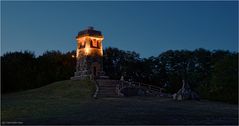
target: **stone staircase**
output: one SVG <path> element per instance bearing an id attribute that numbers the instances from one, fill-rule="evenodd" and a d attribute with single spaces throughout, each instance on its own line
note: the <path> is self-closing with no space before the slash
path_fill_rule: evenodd
<path id="1" fill-rule="evenodd" d="M 96 80 L 98 84 L 99 90 L 97 96 L 98 98 L 111 97 L 118 97 L 118 95 L 116 93 L 116 86 L 118 82 L 117 80 L 100 79 L 99 79 L 97 80 Z"/>

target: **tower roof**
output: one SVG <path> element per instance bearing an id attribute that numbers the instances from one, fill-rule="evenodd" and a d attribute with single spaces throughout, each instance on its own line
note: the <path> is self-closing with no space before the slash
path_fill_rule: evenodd
<path id="1" fill-rule="evenodd" d="M 82 31 L 80 31 L 76 37 L 77 38 L 85 36 L 90 36 L 102 38 L 103 36 L 101 32 L 96 30 L 95 31 L 93 27 L 88 27 L 88 28 Z"/>

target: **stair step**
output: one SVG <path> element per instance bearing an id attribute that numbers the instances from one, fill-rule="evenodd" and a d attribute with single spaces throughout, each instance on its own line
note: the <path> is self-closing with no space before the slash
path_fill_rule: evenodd
<path id="1" fill-rule="evenodd" d="M 116 90 L 116 88 L 105 88 L 99 87 L 99 90 L 106 90 L 111 91 L 112 90 Z"/>
<path id="2" fill-rule="evenodd" d="M 105 88 L 99 87 L 99 90 L 110 90 L 108 91 L 112 90 L 116 90 L 116 88 Z"/>
<path id="3" fill-rule="evenodd" d="M 108 91 L 115 91 L 117 89 L 113 88 L 99 88 L 99 90 Z"/>
<path id="4" fill-rule="evenodd" d="M 118 95 L 113 93 L 108 94 L 102 93 L 100 93 L 96 96 L 113 96 Z"/>
<path id="5" fill-rule="evenodd" d="M 100 90 L 115 90 L 115 86 L 114 88 L 108 87 L 99 87 Z"/>
<path id="6" fill-rule="evenodd" d="M 99 87 L 99 89 L 106 89 L 107 91 L 107 89 L 111 90 L 115 90 L 117 88 L 113 87 Z"/>
<path id="7" fill-rule="evenodd" d="M 120 96 L 98 96 L 98 98 L 118 98 Z"/>
<path id="8" fill-rule="evenodd" d="M 104 87 L 116 87 L 116 85 L 99 85 L 97 86 Z"/>
<path id="9" fill-rule="evenodd" d="M 105 84 L 109 84 L 116 85 L 118 83 L 112 82 L 99 82 L 97 83 Z"/>
<path id="10" fill-rule="evenodd" d="M 109 91 L 111 92 L 107 91 L 109 92 L 103 91 L 99 91 L 98 94 L 117 94 L 113 91 Z"/>
<path id="11" fill-rule="evenodd" d="M 99 89 L 105 89 L 108 90 L 106 89 L 111 90 L 115 90 L 117 88 L 113 87 L 99 87 Z"/>
<path id="12" fill-rule="evenodd" d="M 99 84 L 99 86 L 111 86 L 116 87 L 116 85 L 109 85 L 103 84 Z"/>
<path id="13" fill-rule="evenodd" d="M 100 93 L 96 96 L 117 96 L 117 94 L 100 94 Z"/>
<path id="14" fill-rule="evenodd" d="M 98 94 L 117 94 L 114 92 L 103 92 L 99 91 Z"/>
<path id="15" fill-rule="evenodd" d="M 99 94 L 117 94 L 114 92 L 104 92 L 100 91 L 100 92 L 97 93 Z"/>
<path id="16" fill-rule="evenodd" d="M 116 83 L 109 83 L 101 82 L 97 82 L 100 84 L 105 84 L 116 85 Z"/>
<path id="17" fill-rule="evenodd" d="M 117 95 L 100 95 L 96 96 L 101 98 L 104 97 L 117 97 Z"/>
<path id="18" fill-rule="evenodd" d="M 97 80 L 99 88 L 99 93 L 98 91 L 97 97 L 118 97 L 118 96 L 115 91 L 116 90 L 116 86 L 118 83 L 118 81 L 114 80 Z"/>

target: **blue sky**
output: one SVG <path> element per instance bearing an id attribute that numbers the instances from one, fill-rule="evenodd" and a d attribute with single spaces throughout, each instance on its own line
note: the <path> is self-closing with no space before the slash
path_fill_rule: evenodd
<path id="1" fill-rule="evenodd" d="M 25 2 L 1 2 L 1 52 L 2 54 L 8 51 L 12 51 L 27 50 L 34 51 L 36 55 L 40 55 L 47 50 L 58 50 L 65 52 L 75 50 L 76 46 L 75 38 L 78 32 L 89 26 L 92 26 L 101 31 L 105 37 L 103 44 L 104 47 L 116 47 L 120 49 L 134 51 L 138 52 L 143 57 L 156 56 L 162 52 L 172 49 L 184 49 L 193 50 L 197 48 L 203 48 L 211 50 L 220 49 L 234 51 L 238 51 L 238 1 L 230 2 L 216 1 L 212 2 L 200 1 L 194 2 L 190 1 L 184 2 L 165 2 L 161 1 L 155 2 L 94 2 L 82 2 L 78 1 L 64 2 L 34 2 L 29 1 Z"/>

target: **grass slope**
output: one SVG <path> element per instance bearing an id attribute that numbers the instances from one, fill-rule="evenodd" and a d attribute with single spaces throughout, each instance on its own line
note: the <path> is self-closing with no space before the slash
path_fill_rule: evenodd
<path id="1" fill-rule="evenodd" d="M 24 124 L 56 125 L 63 124 L 65 125 L 70 124 L 103 124 L 101 125 L 110 124 L 119 124 L 123 125 L 126 124 L 130 125 L 134 124 L 138 125 L 139 124 L 144 125 L 157 124 L 172 125 L 179 124 L 183 125 L 190 124 L 210 124 L 217 125 L 221 124 L 228 125 L 232 124 L 234 125 L 238 125 L 238 106 L 233 104 L 229 104 L 204 100 L 198 101 L 175 101 L 170 98 L 154 97 L 133 97 L 111 98 L 105 98 L 93 99 L 92 95 L 95 89 L 95 85 L 90 81 L 66 81 L 57 82 L 41 88 L 10 94 L 2 95 L 2 121 L 21 122 Z"/>
<path id="2" fill-rule="evenodd" d="M 82 81 L 65 80 L 65 81 L 56 82 L 43 87 L 26 91 L 2 95 L 2 108 L 1 115 L 2 121 L 12 121 L 10 122 L 17 121 L 22 121 L 22 119 L 29 119 L 27 118 L 35 119 L 56 117 L 56 115 L 60 115 L 65 113 L 63 112 L 70 109 L 63 109 L 66 108 L 73 108 L 75 107 L 71 105 L 75 105 L 76 108 L 78 105 L 90 100 L 91 100 L 93 94 L 95 90 L 95 86 L 93 82 L 88 80 Z"/>

